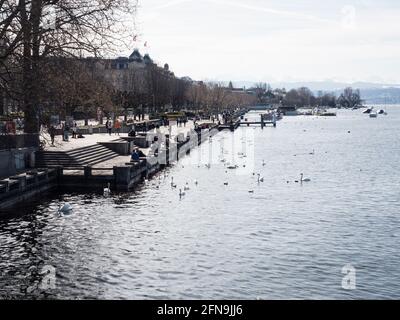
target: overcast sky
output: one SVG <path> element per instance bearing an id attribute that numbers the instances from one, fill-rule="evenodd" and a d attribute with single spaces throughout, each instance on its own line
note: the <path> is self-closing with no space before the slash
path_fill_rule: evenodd
<path id="1" fill-rule="evenodd" d="M 352 82 L 361 81 L 400 83 L 400 1 L 396 0 L 319 1 L 315 0 L 140 0 L 137 17 L 138 41 L 136 45 L 143 52 L 147 51 L 159 63 L 168 62 L 172 70 L 179 76 L 188 76 L 198 80 L 241 80 L 274 82 L 279 81 L 309 81 L 332 80 Z M 143 47 L 146 40 L 149 47 Z"/>

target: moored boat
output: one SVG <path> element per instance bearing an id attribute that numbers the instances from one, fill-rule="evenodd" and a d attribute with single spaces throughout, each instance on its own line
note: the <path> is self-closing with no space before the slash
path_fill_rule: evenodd
<path id="1" fill-rule="evenodd" d="M 373 111 L 373 107 L 369 108 L 368 108 L 362 112 L 365 114 L 369 114 Z"/>

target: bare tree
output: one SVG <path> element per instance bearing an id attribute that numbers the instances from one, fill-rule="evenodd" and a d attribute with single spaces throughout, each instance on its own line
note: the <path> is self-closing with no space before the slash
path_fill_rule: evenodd
<path id="1" fill-rule="evenodd" d="M 362 105 L 362 102 L 359 89 L 353 91 L 353 88 L 349 87 L 345 88 L 343 93 L 339 96 L 338 101 L 339 105 L 346 108 L 351 108 L 356 107 Z"/>
<path id="2" fill-rule="evenodd" d="M 127 28 L 123 22 L 127 20 L 127 15 L 133 15 L 136 7 L 136 1 L 124 0 L 11 0 L 7 1 L 0 1 L 0 11 L 1 23 L 0 36 L 6 47 L 1 57 L 2 65 L 6 65 L 8 69 L 13 69 L 13 75 L 21 74 L 20 94 L 22 95 L 21 103 L 25 116 L 25 132 L 38 132 L 39 128 L 38 116 L 40 97 L 41 75 L 40 70 L 47 62 L 47 57 L 81 57 L 87 55 L 100 56 L 110 51 L 115 46 L 121 45 L 125 39 L 120 35 L 129 33 Z"/>

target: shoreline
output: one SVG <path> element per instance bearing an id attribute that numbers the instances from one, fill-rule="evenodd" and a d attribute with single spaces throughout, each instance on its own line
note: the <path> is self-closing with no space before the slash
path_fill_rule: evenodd
<path id="1" fill-rule="evenodd" d="M 89 189 L 93 191 L 98 189 L 99 192 L 110 183 L 113 189 L 119 192 L 128 192 L 133 190 L 144 180 L 151 177 L 186 156 L 190 151 L 199 146 L 213 136 L 220 132 L 217 124 L 210 124 L 208 129 L 189 132 L 184 140 L 180 141 L 178 135 L 170 139 L 167 134 L 168 143 L 168 147 L 163 150 L 157 156 L 149 156 L 142 158 L 136 163 L 129 163 L 129 159 L 124 165 L 118 165 L 108 168 L 98 168 L 90 166 L 85 166 L 74 171 L 66 170 L 61 166 L 56 166 L 48 168 L 37 168 L 18 175 L 13 176 L 1 181 L 11 181 L 6 186 L 5 192 L 1 194 L 0 211 L 0 218 L 12 216 L 11 210 L 20 207 L 23 202 L 40 197 L 44 193 L 50 192 L 54 189 L 63 190 L 78 190 L 82 192 Z M 38 181 L 39 176 L 44 176 L 43 180 Z M 33 183 L 26 183 L 33 179 Z"/>

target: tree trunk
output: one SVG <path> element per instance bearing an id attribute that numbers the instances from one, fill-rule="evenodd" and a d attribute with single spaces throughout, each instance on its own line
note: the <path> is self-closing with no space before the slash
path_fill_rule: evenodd
<path id="1" fill-rule="evenodd" d="M 40 21 L 42 9 L 42 0 L 32 0 L 31 5 L 31 11 L 29 19 L 26 8 L 26 0 L 20 0 L 21 12 L 21 22 L 23 30 L 23 36 L 24 40 L 23 45 L 23 104 L 22 108 L 24 112 L 24 117 L 25 121 L 24 126 L 24 131 L 27 133 L 38 133 L 40 129 L 38 107 L 39 109 L 39 90 L 40 86 L 39 71 L 40 39 L 39 35 L 40 29 Z"/>

